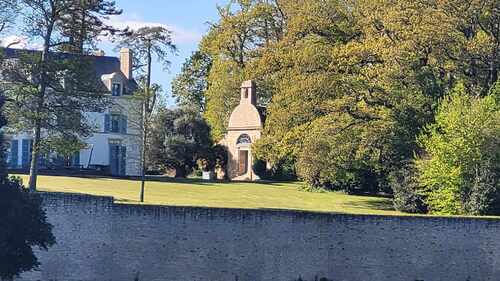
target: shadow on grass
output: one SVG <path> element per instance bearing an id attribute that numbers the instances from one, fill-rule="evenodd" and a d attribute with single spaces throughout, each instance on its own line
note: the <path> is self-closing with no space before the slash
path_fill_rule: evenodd
<path id="1" fill-rule="evenodd" d="M 162 176 L 148 176 L 147 179 L 149 181 L 158 182 L 177 183 L 182 184 L 201 185 L 208 186 L 216 184 L 256 184 L 278 186 L 283 186 L 295 183 L 296 182 L 290 181 L 267 181 L 263 180 L 255 181 L 239 181 L 217 180 L 213 180 L 209 181 L 198 178 L 177 178 Z M 132 179 L 133 180 L 141 180 L 139 179 Z"/>
<path id="2" fill-rule="evenodd" d="M 386 199 L 372 199 L 374 200 L 354 201 L 349 201 L 344 204 L 348 206 L 355 208 L 364 209 L 370 209 L 384 211 L 395 211 L 394 207 L 393 206 L 392 200 Z"/>
<path id="3" fill-rule="evenodd" d="M 255 181 L 239 181 L 217 180 L 213 180 L 209 181 L 198 178 L 177 178 L 165 176 L 147 176 L 146 178 L 147 182 L 158 182 L 171 183 L 191 185 L 195 185 L 207 187 L 218 185 L 222 185 L 247 184 L 258 184 L 274 186 L 279 187 L 286 186 L 297 182 L 292 181 L 270 181 L 262 180 L 254 182 Z M 120 180 L 141 181 L 141 177 L 125 176 L 113 176 L 103 175 L 81 174 L 68 174 L 62 173 L 41 171 L 39 175 L 42 176 L 53 176 L 57 177 L 78 178 L 83 179 L 106 180 Z M 20 172 L 16 171 L 15 174 L 18 175 L 27 175 L 27 172 Z"/>

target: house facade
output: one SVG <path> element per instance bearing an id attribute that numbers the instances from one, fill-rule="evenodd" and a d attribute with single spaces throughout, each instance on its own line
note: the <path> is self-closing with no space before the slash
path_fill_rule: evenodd
<path id="1" fill-rule="evenodd" d="M 257 96 L 256 85 L 254 81 L 244 81 L 241 87 L 241 93 L 240 104 L 235 108 L 230 117 L 227 132 L 221 144 L 227 147 L 228 154 L 227 177 L 232 180 L 249 181 L 254 181 L 259 179 L 253 169 L 252 144 L 256 142 L 261 136 L 261 132 L 263 127 L 263 118 L 257 107 Z"/>
<path id="2" fill-rule="evenodd" d="M 67 169 L 96 171 L 113 176 L 140 176 L 140 153 L 141 149 L 140 122 L 140 102 L 134 98 L 133 93 L 137 88 L 137 84 L 132 75 L 132 51 L 128 49 L 121 49 L 119 58 L 106 56 L 101 52 L 86 58 L 91 60 L 101 87 L 109 97 L 109 104 L 104 112 L 89 112 L 85 113 L 87 120 L 93 127 L 94 132 L 91 136 L 83 139 L 87 146 L 68 159 L 59 157 L 55 155 L 45 155 L 39 160 L 40 169 Z M 7 158 L 9 169 L 29 169 L 31 158 L 32 136 L 31 132 L 20 132 L 14 135 L 5 136 L 8 142 Z M 5 50 L 8 58 L 10 49 Z"/>

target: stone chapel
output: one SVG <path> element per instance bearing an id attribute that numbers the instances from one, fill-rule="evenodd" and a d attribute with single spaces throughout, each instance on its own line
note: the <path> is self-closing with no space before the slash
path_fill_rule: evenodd
<path id="1" fill-rule="evenodd" d="M 233 180 L 250 181 L 254 181 L 259 179 L 253 170 L 252 144 L 260 138 L 263 125 L 263 118 L 257 107 L 257 95 L 255 81 L 244 81 L 241 87 L 241 93 L 240 104 L 234 110 L 230 116 L 227 133 L 221 143 L 227 147 L 228 153 L 227 175 L 229 179 Z"/>

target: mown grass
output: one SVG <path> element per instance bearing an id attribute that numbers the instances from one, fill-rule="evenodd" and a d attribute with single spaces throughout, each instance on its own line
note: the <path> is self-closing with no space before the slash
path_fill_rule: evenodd
<path id="1" fill-rule="evenodd" d="M 214 183 L 197 180 L 165 181 L 147 181 L 145 197 L 145 204 L 154 205 L 189 206 L 255 209 L 277 209 L 296 210 L 358 214 L 399 215 L 402 214 L 393 210 L 391 200 L 386 198 L 367 196 L 356 196 L 335 192 L 314 193 L 302 191 L 299 182 L 275 183 Z M 114 197 L 117 203 L 134 204 L 139 204 L 139 194 L 140 182 L 133 180 L 106 178 L 90 178 L 47 176 L 40 176 L 38 183 L 39 191 L 77 193 Z M 21 175 L 22 181 L 27 182 L 27 176 Z"/>

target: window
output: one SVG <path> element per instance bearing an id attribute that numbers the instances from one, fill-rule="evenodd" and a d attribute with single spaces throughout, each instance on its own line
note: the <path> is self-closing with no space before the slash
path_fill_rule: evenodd
<path id="1" fill-rule="evenodd" d="M 114 114 L 112 115 L 111 116 L 111 132 L 117 133 L 120 132 L 122 116 L 120 115 Z"/>
<path id="2" fill-rule="evenodd" d="M 110 164 L 110 171 L 112 175 L 119 176 L 124 176 L 126 173 L 126 161 L 127 157 L 126 154 L 126 150 L 127 150 L 125 146 L 123 146 L 120 140 L 109 140 L 109 146 L 110 154 L 109 158 Z"/>
<path id="3" fill-rule="evenodd" d="M 112 96 L 121 96 L 122 92 L 122 88 L 120 83 L 113 83 L 112 86 Z"/>
<path id="4" fill-rule="evenodd" d="M 251 140 L 250 136 L 246 134 L 242 134 L 238 139 L 237 141 L 237 145 L 244 144 L 251 144 Z"/>
<path id="5" fill-rule="evenodd" d="M 244 91 L 244 98 L 247 99 L 248 99 L 249 93 L 249 88 L 245 88 Z"/>
<path id="6" fill-rule="evenodd" d="M 127 120 L 127 116 L 126 116 L 119 114 L 105 114 L 105 126 L 104 130 L 105 132 L 118 133 L 126 134 L 127 132 L 128 123 Z"/>

